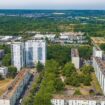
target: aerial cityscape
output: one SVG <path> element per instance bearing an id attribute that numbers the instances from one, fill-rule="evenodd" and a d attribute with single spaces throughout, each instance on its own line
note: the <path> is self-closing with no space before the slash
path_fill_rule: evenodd
<path id="1" fill-rule="evenodd" d="M 8 0 L 0 1 L 0 105 L 105 105 L 105 5 L 105 1 L 95 0 L 91 1 L 85 0 L 69 0 L 71 1 L 65 0 L 52 0 L 54 1 L 45 0 L 41 1 L 41 0 L 35 1 L 37 0 Z"/>

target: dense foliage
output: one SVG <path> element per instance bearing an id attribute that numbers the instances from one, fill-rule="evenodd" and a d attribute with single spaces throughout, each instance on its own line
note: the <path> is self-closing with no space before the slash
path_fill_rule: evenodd
<path id="1" fill-rule="evenodd" d="M 7 54 L 3 57 L 2 64 L 5 66 L 10 66 L 11 64 L 11 54 L 9 53 Z"/>
<path id="2" fill-rule="evenodd" d="M 17 75 L 17 68 L 12 66 L 9 66 L 8 69 L 8 77 L 13 78 Z"/>
<path id="3" fill-rule="evenodd" d="M 105 44 L 101 44 L 100 47 L 104 52 L 105 50 Z"/>
<path id="4" fill-rule="evenodd" d="M 47 46 L 47 58 L 48 60 L 53 59 L 57 61 L 60 65 L 63 65 L 71 60 L 71 48 L 74 48 L 74 46 L 68 46 L 70 45 L 64 46 L 58 44 L 52 45 L 54 44 L 51 44 Z M 84 59 L 90 59 L 90 58 L 92 55 L 92 47 L 90 46 L 77 46 L 77 49 L 78 47 L 80 57 Z"/>
<path id="5" fill-rule="evenodd" d="M 81 58 L 86 59 L 90 59 L 90 58 L 92 54 L 92 47 L 88 46 L 83 46 L 79 47 L 79 54 Z"/>
<path id="6" fill-rule="evenodd" d="M 40 72 L 44 69 L 44 65 L 40 62 L 38 61 L 37 65 L 36 66 L 37 71 Z"/>
<path id="7" fill-rule="evenodd" d="M 33 11 L 21 11 L 17 10 L 9 11 L 5 10 L 7 11 L 2 11 L 3 15 L 4 13 L 4 12 L 8 14 L 10 12 L 9 16 L 1 16 L 0 19 L 0 35 L 21 35 L 25 36 L 26 35 L 25 32 L 28 31 L 39 31 L 43 33 L 48 32 L 53 32 L 57 34 L 60 32 L 73 31 L 77 32 L 80 31 L 85 32 L 89 34 L 89 36 L 104 36 L 105 30 L 105 18 L 104 20 L 105 11 L 58 11 L 59 12 L 57 13 L 61 12 L 65 14 L 58 14 L 60 15 L 54 14 L 54 13 L 58 12 L 56 11 L 39 11 L 41 10 Z M 17 12 L 17 16 L 12 16 L 13 15 L 15 14 L 16 15 Z M 34 17 L 31 17 L 32 13 Z M 12 15 L 10 15 L 11 13 Z M 22 15 L 24 16 L 21 16 Z"/>
<path id="8" fill-rule="evenodd" d="M 71 48 L 68 46 L 54 45 L 49 45 L 47 48 L 47 59 L 50 59 L 48 60 L 52 59 L 56 60 L 60 65 L 64 64 L 69 61 L 70 61 L 71 57 L 70 59 L 71 55 L 70 56 L 71 52 Z"/>
<path id="9" fill-rule="evenodd" d="M 87 86 L 91 85 L 92 78 L 91 77 L 91 72 L 93 72 L 93 67 L 89 66 L 84 66 L 81 68 L 81 72 L 79 73 L 77 72 L 73 64 L 69 62 L 70 63 L 66 63 L 63 69 L 63 75 L 66 77 L 65 82 L 67 85 L 75 86 L 76 87 L 80 86 L 81 83 L 83 83 L 83 85 Z"/>
<path id="10" fill-rule="evenodd" d="M 4 50 L 4 55 L 2 59 L 1 60 L 3 65 L 6 66 L 10 66 L 11 64 L 11 51 L 10 46 L 3 44 L 4 45 L 0 45 L 0 49 Z"/>
<path id="11" fill-rule="evenodd" d="M 35 91 L 36 88 L 33 88 L 35 89 L 31 91 L 31 94 L 28 100 L 27 98 L 27 101 L 25 101 L 24 105 L 51 105 L 51 100 L 50 102 L 53 93 L 59 92 L 60 91 L 64 89 L 64 85 L 58 75 L 59 75 L 59 65 L 56 61 L 52 60 L 48 60 L 50 61 L 47 61 L 45 66 L 45 70 L 43 71 L 44 73 L 43 77 L 42 82 L 39 87 L 40 90 L 39 91 Z M 35 98 L 34 96 L 35 94 Z"/>

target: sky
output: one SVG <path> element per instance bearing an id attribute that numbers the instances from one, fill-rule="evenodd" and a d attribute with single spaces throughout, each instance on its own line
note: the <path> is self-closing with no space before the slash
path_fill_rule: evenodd
<path id="1" fill-rule="evenodd" d="M 0 0 L 0 9 L 84 9 L 95 10 L 93 9 L 98 10 L 103 10 L 101 9 L 105 10 L 105 0 Z"/>

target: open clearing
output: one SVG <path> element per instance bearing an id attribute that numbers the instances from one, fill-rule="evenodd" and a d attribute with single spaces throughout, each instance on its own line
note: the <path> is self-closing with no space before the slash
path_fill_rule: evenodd
<path id="1" fill-rule="evenodd" d="M 76 90 L 80 90 L 81 94 L 84 95 L 89 95 L 87 96 L 92 95 L 97 95 L 98 94 L 103 95 L 103 93 L 98 81 L 96 77 L 95 72 L 93 72 L 92 74 L 91 72 L 92 82 L 91 80 L 91 85 L 89 86 L 84 86 L 82 83 L 79 87 L 75 87 L 68 85 L 66 85 L 64 91 L 60 93 L 62 94 L 73 95 L 74 95 L 74 94 Z M 61 79 L 64 83 L 65 78 L 61 75 L 60 76 Z M 90 91 L 93 91 L 93 94 L 90 93 Z M 82 72 L 78 72 L 79 74 Z"/>
<path id="2" fill-rule="evenodd" d="M 14 79 L 7 79 L 3 80 L 0 80 L 0 97 L 8 87 L 9 85 L 13 80 Z"/>

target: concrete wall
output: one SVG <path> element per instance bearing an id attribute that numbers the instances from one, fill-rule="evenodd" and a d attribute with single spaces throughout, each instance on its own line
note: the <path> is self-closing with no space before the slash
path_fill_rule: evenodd
<path id="1" fill-rule="evenodd" d="M 80 68 L 80 58 L 78 57 L 72 57 L 72 62 L 77 70 L 78 69 Z"/>

